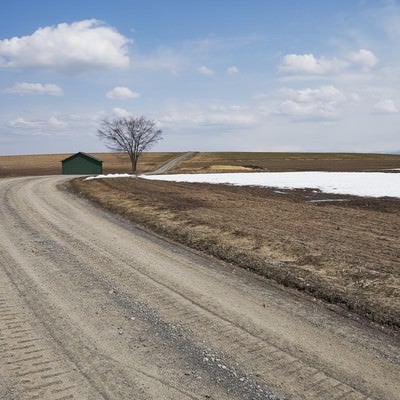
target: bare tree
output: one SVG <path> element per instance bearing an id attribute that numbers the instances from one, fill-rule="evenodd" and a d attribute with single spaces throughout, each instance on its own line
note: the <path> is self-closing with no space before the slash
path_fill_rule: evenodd
<path id="1" fill-rule="evenodd" d="M 150 149 L 150 147 L 162 139 L 162 132 L 160 129 L 156 129 L 156 125 L 154 121 L 146 119 L 146 118 L 142 116 L 140 117 L 132 117 L 115 119 L 111 121 L 103 120 L 100 129 L 98 129 L 98 136 L 102 139 L 104 139 L 108 148 L 114 151 L 122 151 L 128 153 L 132 167 L 132 173 L 136 173 L 138 160 L 143 151 Z"/>

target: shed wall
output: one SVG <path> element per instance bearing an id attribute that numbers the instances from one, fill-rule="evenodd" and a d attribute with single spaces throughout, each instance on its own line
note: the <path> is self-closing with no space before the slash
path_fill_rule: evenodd
<path id="1" fill-rule="evenodd" d="M 62 162 L 62 174 L 86 175 L 87 174 L 102 174 L 102 164 L 80 156 L 76 157 Z"/>

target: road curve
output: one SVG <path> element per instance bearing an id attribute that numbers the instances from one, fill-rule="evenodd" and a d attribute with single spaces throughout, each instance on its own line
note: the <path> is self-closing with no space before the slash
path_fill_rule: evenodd
<path id="1" fill-rule="evenodd" d="M 262 399 L 398 399 L 400 388 L 399 343 L 393 338 L 360 322 L 345 317 L 315 301 L 268 283 L 248 273 L 200 255 L 156 237 L 96 208 L 61 188 L 68 178 L 59 176 L 0 179 L 0 395 L 1 399 Z"/>

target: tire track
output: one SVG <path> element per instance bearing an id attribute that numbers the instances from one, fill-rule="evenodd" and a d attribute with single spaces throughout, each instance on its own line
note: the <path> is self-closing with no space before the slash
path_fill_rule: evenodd
<path id="1" fill-rule="evenodd" d="M 31 317 L 17 296 L 17 291 L 2 269 L 0 269 L 0 281 L 8 286 L 2 286 L 0 297 L 0 351 L 2 362 L 0 366 L 0 371 L 14 383 L 18 398 L 30 400 L 37 399 L 50 399 L 59 400 L 63 398 L 81 399 L 82 393 L 86 391 L 81 389 L 86 385 L 75 372 L 73 366 L 62 360 L 55 350 L 48 342 L 47 338 L 41 335 L 40 330 L 36 329 Z M 56 393 L 63 393 L 62 398 Z"/>

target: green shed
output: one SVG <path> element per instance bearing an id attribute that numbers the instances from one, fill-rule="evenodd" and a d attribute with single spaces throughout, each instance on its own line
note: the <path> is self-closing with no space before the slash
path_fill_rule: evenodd
<path id="1" fill-rule="evenodd" d="M 102 161 L 88 154 L 81 152 L 79 152 L 63 160 L 62 161 L 62 174 L 84 175 L 93 174 L 102 174 Z"/>

